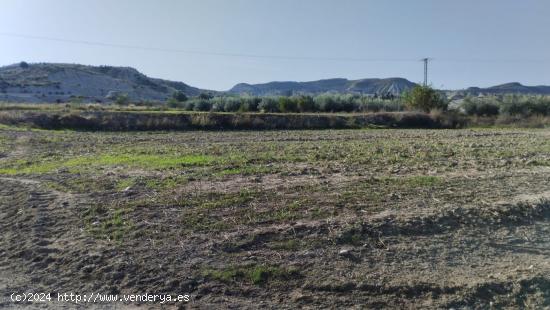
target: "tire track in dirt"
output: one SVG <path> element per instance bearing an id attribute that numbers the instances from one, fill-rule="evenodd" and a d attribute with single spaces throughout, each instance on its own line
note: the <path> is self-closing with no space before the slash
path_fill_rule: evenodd
<path id="1" fill-rule="evenodd" d="M 126 263 L 121 261 L 120 252 L 105 246 L 100 242 L 89 238 L 83 228 L 78 212 L 90 203 L 86 198 L 46 188 L 40 181 L 29 179 L 0 177 L 0 231 L 2 231 L 0 242 L 0 308 L 24 309 L 33 308 L 42 309 L 46 308 L 59 309 L 134 309 L 134 305 L 121 303 L 76 304 L 71 302 L 53 300 L 60 293 L 86 294 L 90 292 L 115 294 L 120 292 L 112 289 L 122 279 L 115 270 Z M 22 293 L 26 292 L 51 293 L 52 303 L 28 303 L 18 304 L 11 302 L 10 295 L 15 292 Z M 135 270 L 130 276 L 139 278 L 141 273 Z M 103 273 L 102 267 L 112 271 Z"/>
<path id="2" fill-rule="evenodd" d="M 30 179 L 0 178 L 2 185 L 0 189 L 0 207 L 2 211 L 0 217 L 0 228 L 2 232 L 0 259 L 3 266 L 0 270 L 0 274 L 9 277 L 9 281 L 2 283 L 0 294 L 6 299 L 8 293 L 32 290 L 37 291 L 48 289 L 49 284 L 56 282 L 57 273 L 54 264 L 60 257 L 61 249 L 55 245 L 57 241 L 70 232 L 74 222 L 69 215 L 70 211 L 67 207 L 73 197 L 69 195 L 51 190 L 44 189 L 40 182 Z"/>

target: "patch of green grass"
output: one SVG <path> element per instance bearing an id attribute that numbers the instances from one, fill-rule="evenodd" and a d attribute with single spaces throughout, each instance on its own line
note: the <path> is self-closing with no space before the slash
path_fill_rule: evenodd
<path id="1" fill-rule="evenodd" d="M 20 174 L 39 174 L 48 173 L 63 168 L 67 168 L 74 172 L 80 172 L 84 167 L 111 166 L 123 166 L 146 169 L 163 169 L 190 166 L 196 166 L 212 164 L 216 161 L 216 157 L 205 155 L 187 155 L 183 156 L 148 154 L 107 154 L 96 156 L 84 156 L 72 158 L 67 160 L 31 161 L 17 161 L 6 167 L 0 168 L 0 174 L 7 174 L 11 175 Z"/>
<path id="2" fill-rule="evenodd" d="M 136 181 L 135 178 L 127 178 L 118 181 L 115 186 L 115 189 L 119 191 L 122 190 L 123 190 L 134 185 Z"/>
<path id="3" fill-rule="evenodd" d="M 441 183 L 442 181 L 440 177 L 434 176 L 414 176 L 406 178 L 406 184 L 412 187 L 422 187 L 433 186 Z"/>
<path id="4" fill-rule="evenodd" d="M 25 131 L 29 130 L 29 129 L 25 127 L 21 127 L 12 125 L 0 124 L 0 130 L 18 131 Z"/>
<path id="5" fill-rule="evenodd" d="M 215 157 L 204 155 L 190 155 L 180 156 L 168 155 L 146 154 L 107 154 L 96 157 L 84 157 L 71 159 L 64 163 L 65 166 L 91 165 L 108 166 L 116 166 L 120 165 L 134 167 L 160 169 L 185 166 L 204 165 L 212 163 L 215 161 Z"/>
<path id="6" fill-rule="evenodd" d="M 14 165 L 10 167 L 0 168 L 0 174 L 14 175 L 19 174 L 38 174 L 47 173 L 57 169 L 61 166 L 56 162 L 41 162 L 31 163 L 26 161 L 20 162 L 22 161 L 17 161 Z"/>
<path id="7" fill-rule="evenodd" d="M 86 223 L 87 231 L 93 236 L 103 239 L 119 242 L 123 240 L 133 229 L 134 225 L 129 216 L 133 209 L 128 207 L 116 209 L 113 210 L 101 205 L 95 205 L 83 212 L 82 217 L 83 221 Z"/>
<path id="8" fill-rule="evenodd" d="M 188 178 L 185 176 L 170 176 L 160 179 L 156 178 L 145 181 L 145 186 L 151 189 L 158 190 L 167 190 L 172 189 L 180 185 L 184 185 L 188 182 Z"/>

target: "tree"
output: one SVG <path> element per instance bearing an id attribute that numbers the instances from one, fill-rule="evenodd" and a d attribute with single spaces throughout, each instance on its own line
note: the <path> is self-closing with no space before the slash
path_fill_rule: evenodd
<path id="1" fill-rule="evenodd" d="M 310 96 L 299 96 L 297 100 L 297 107 L 300 112 L 310 112 L 315 110 L 315 105 L 312 97 Z"/>
<path id="2" fill-rule="evenodd" d="M 172 95 L 172 97 L 175 101 L 180 102 L 184 102 L 188 100 L 188 98 L 186 94 L 181 91 L 175 91 Z"/>
<path id="3" fill-rule="evenodd" d="M 314 100 L 316 107 L 319 111 L 326 112 L 336 112 L 340 111 L 341 107 L 340 103 L 336 100 L 335 101 L 335 97 L 331 95 L 325 94 L 326 95 L 321 95 L 314 98 Z"/>
<path id="4" fill-rule="evenodd" d="M 181 102 L 177 100 L 174 98 L 169 98 L 167 102 L 167 106 L 171 108 L 182 108 L 184 106 L 184 102 Z"/>
<path id="5" fill-rule="evenodd" d="M 120 94 L 116 97 L 115 102 L 118 105 L 128 105 L 130 102 L 129 96 L 126 94 Z"/>
<path id="6" fill-rule="evenodd" d="M 205 100 L 209 100 L 213 98 L 213 95 L 209 93 L 208 93 L 203 92 L 199 94 L 198 98 L 201 99 Z"/>
<path id="7" fill-rule="evenodd" d="M 287 97 L 280 97 L 279 100 L 279 110 L 282 112 L 286 113 L 293 112 L 297 112 L 297 110 L 298 110 L 296 101 L 293 100 L 293 98 Z"/>
<path id="8" fill-rule="evenodd" d="M 266 97 L 261 100 L 261 101 L 258 105 L 258 109 L 263 112 L 277 112 L 279 111 L 277 102 L 274 98 Z"/>
<path id="9" fill-rule="evenodd" d="M 21 61 L 19 65 L 21 68 L 25 69 L 29 67 L 29 64 L 27 62 L 23 61 Z"/>
<path id="10" fill-rule="evenodd" d="M 417 85 L 412 89 L 404 94 L 403 98 L 408 107 L 412 109 L 418 109 L 427 112 L 429 112 L 434 109 L 445 110 L 447 109 L 448 104 L 445 99 L 442 98 L 438 91 L 429 86 L 423 86 Z"/>
<path id="11" fill-rule="evenodd" d="M 212 106 L 210 102 L 207 100 L 198 100 L 195 104 L 193 109 L 196 111 L 208 111 L 210 110 Z"/>

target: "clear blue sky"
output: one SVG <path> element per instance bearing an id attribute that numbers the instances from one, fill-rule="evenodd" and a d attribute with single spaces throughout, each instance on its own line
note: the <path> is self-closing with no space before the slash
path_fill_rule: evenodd
<path id="1" fill-rule="evenodd" d="M 550 84 L 550 1 L 545 0 L 332 0 L 59 0 L 0 0 L 0 32 L 120 45 L 150 47 L 171 50 L 188 50 L 227 54 L 246 54 L 303 57 L 312 59 L 256 58 L 89 45 L 0 35 L 0 66 L 25 60 L 29 62 L 60 62 L 99 65 L 132 66 L 150 76 L 182 81 L 197 87 L 224 90 L 239 82 L 257 83 L 278 80 L 313 80 L 325 78 L 342 77 L 353 79 L 375 77 L 403 77 L 419 83 L 422 79 L 422 64 L 417 61 L 348 61 L 323 59 L 328 58 L 353 58 L 390 60 L 434 58 L 430 66 L 430 81 L 435 87 L 460 88 L 471 86 L 487 86 L 514 81 L 529 85 Z"/>

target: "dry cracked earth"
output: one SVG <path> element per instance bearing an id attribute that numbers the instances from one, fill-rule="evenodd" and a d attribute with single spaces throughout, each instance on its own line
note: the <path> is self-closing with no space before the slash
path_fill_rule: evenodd
<path id="1" fill-rule="evenodd" d="M 144 132 L 110 133 L 32 130 L 3 126 L 0 130 L 0 308 L 94 308 L 98 309 L 215 308 L 420 308 L 425 309 L 550 308 L 550 130 L 485 129 L 473 130 L 378 130 L 230 132 Z M 190 302 L 153 303 L 149 302 L 89 303 L 59 302 L 12 302 L 9 295 L 15 292 L 131 294 L 190 294 Z"/>

